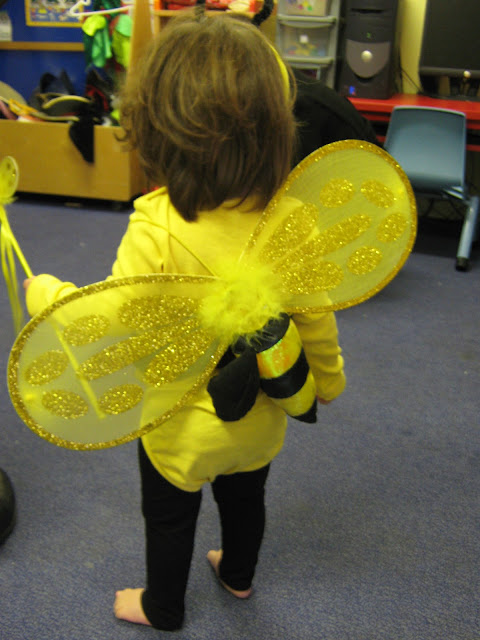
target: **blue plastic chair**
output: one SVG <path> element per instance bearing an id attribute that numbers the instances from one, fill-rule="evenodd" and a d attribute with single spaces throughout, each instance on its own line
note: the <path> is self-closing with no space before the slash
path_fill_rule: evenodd
<path id="1" fill-rule="evenodd" d="M 384 147 L 399 163 L 409 178 L 416 194 L 439 199 L 456 199 L 464 203 L 466 211 L 456 258 L 456 270 L 468 271 L 472 244 L 478 233 L 479 196 L 470 196 L 465 180 L 466 154 L 466 117 L 464 113 L 456 111 L 431 107 L 400 106 L 393 109 L 387 131 Z"/>

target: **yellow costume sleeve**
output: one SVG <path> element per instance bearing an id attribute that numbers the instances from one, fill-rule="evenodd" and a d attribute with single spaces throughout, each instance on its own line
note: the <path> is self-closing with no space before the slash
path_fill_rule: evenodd
<path id="1" fill-rule="evenodd" d="M 112 274 L 109 278 L 162 272 L 163 264 L 158 245 L 162 231 L 154 224 L 153 217 L 156 210 L 149 206 L 149 196 L 139 198 L 136 202 L 140 209 L 134 212 L 130 217 L 128 228 L 117 251 L 117 257 L 112 269 Z M 34 316 L 48 306 L 56 302 L 77 289 L 76 285 L 70 282 L 64 282 L 50 274 L 41 274 L 34 279 L 27 290 L 26 303 L 30 316 Z"/>
<path id="2" fill-rule="evenodd" d="M 162 252 L 159 246 L 160 240 L 164 233 L 155 223 L 155 217 L 158 213 L 154 206 L 148 206 L 153 195 L 149 195 L 139 198 L 135 203 L 136 210 L 130 217 L 128 228 L 117 251 L 117 258 L 112 268 L 112 277 L 120 277 L 150 273 L 161 273 L 163 269 Z"/>
<path id="3" fill-rule="evenodd" d="M 346 378 L 344 372 L 344 362 L 338 342 L 338 334 L 336 320 L 334 313 L 327 312 L 320 314 L 294 314 L 294 320 L 301 338 L 307 359 L 316 383 L 317 396 L 330 402 L 342 393 L 346 384 Z"/>
<path id="4" fill-rule="evenodd" d="M 62 298 L 76 290 L 78 288 L 72 283 L 68 282 L 64 282 L 53 276 L 48 274 L 41 274 L 34 279 L 28 288 L 26 295 L 26 301 L 27 309 L 30 315 L 34 316 L 45 308 Z"/>

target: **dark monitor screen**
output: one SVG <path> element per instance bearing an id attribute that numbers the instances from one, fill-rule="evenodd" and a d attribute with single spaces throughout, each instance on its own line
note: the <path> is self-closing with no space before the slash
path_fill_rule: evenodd
<path id="1" fill-rule="evenodd" d="M 456 79 L 480 79 L 480 0 L 427 0 L 421 52 L 419 64 L 419 75 L 423 86 L 431 84 L 429 77 L 445 76 L 455 83 Z"/>

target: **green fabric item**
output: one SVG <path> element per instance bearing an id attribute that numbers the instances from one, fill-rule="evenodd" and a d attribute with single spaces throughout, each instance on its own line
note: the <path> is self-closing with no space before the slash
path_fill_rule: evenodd
<path id="1" fill-rule="evenodd" d="M 82 26 L 84 37 L 85 56 L 87 65 L 94 65 L 101 68 L 105 65 L 108 59 L 112 57 L 112 50 L 110 41 L 107 21 L 104 16 L 96 15 L 87 18 Z"/>
<path id="2" fill-rule="evenodd" d="M 118 63 L 127 69 L 130 56 L 130 40 L 132 29 L 132 21 L 130 17 L 125 15 L 121 15 L 117 22 L 112 36 L 112 40 L 111 44 L 114 56 Z"/>
<path id="3" fill-rule="evenodd" d="M 121 1 L 119 0 L 94 0 L 93 6 L 93 10 L 95 11 L 104 9 L 108 10 L 117 8 L 121 6 Z"/>
<path id="4" fill-rule="evenodd" d="M 88 36 L 92 37 L 99 31 L 107 27 L 107 21 L 104 15 L 93 15 L 87 17 L 84 22 L 82 26 L 82 31 Z"/>
<path id="5" fill-rule="evenodd" d="M 122 35 L 127 37 L 131 37 L 133 23 L 130 16 L 124 14 L 119 16 L 115 29 L 117 31 Z"/>

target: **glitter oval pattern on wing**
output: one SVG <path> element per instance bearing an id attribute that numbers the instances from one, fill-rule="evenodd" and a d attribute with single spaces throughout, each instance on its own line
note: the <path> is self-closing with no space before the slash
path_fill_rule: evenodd
<path id="1" fill-rule="evenodd" d="M 380 223 L 377 232 L 377 237 L 380 242 L 389 243 L 397 241 L 403 234 L 407 228 L 408 224 L 406 217 L 398 213 L 393 213 Z"/>
<path id="2" fill-rule="evenodd" d="M 110 389 L 101 396 L 99 400 L 99 406 L 104 412 L 110 415 L 118 415 L 131 409 L 137 405 L 143 398 L 143 390 L 139 385 L 133 384 L 123 384 Z"/>
<path id="3" fill-rule="evenodd" d="M 184 333 L 183 337 L 170 345 L 154 357 L 145 371 L 144 375 L 144 379 L 147 383 L 158 387 L 173 381 L 188 369 L 208 347 L 211 342 L 211 336 L 203 330 L 197 329 L 197 330 Z"/>
<path id="4" fill-rule="evenodd" d="M 53 390 L 45 393 L 42 398 L 42 403 L 43 407 L 56 416 L 69 420 L 79 418 L 85 415 L 88 411 L 88 403 L 79 395 L 69 390 Z"/>
<path id="5" fill-rule="evenodd" d="M 265 245 L 260 253 L 261 260 L 267 262 L 273 262 L 280 259 L 289 252 L 296 246 L 307 239 L 315 225 L 319 214 L 319 209 L 313 204 L 307 203 L 298 207 L 278 225 L 274 232 Z"/>
<path id="6" fill-rule="evenodd" d="M 346 246 L 362 235 L 371 225 L 372 221 L 370 216 L 362 214 L 358 214 L 342 221 L 332 226 L 305 244 L 302 248 L 301 262 L 318 260 L 321 257 L 338 250 Z"/>
<path id="7" fill-rule="evenodd" d="M 178 336 L 187 336 L 198 325 L 194 319 L 183 323 L 166 327 L 162 330 L 151 329 L 138 336 L 135 335 L 120 341 L 96 353 L 81 364 L 78 371 L 86 380 L 94 380 L 114 373 L 169 345 L 177 340 Z"/>
<path id="8" fill-rule="evenodd" d="M 327 182 L 320 192 L 319 199 L 322 205 L 329 208 L 334 208 L 343 206 L 353 198 L 355 194 L 355 189 L 353 183 L 347 179 L 339 178 L 334 178 Z"/>
<path id="9" fill-rule="evenodd" d="M 118 315 L 119 321 L 124 325 L 130 328 L 138 330 L 148 330 L 159 325 L 168 325 L 168 323 L 178 324 L 179 322 L 189 318 L 195 313 L 198 307 L 198 301 L 190 298 L 183 298 L 179 296 L 160 295 L 158 296 L 146 296 L 135 298 L 126 302 L 119 308 Z"/>
<path id="10" fill-rule="evenodd" d="M 323 261 L 315 264 L 297 265 L 280 274 L 284 287 L 289 293 L 299 295 L 310 294 L 322 291 L 328 291 L 337 287 L 343 280 L 344 275 L 341 267 L 332 262 Z"/>
<path id="11" fill-rule="evenodd" d="M 46 352 L 35 358 L 27 368 L 25 372 L 25 378 L 28 383 L 34 386 L 38 386 L 46 384 L 59 377 L 64 373 L 68 366 L 69 361 L 67 356 L 63 351 L 57 350 L 52 350 Z"/>
<path id="12" fill-rule="evenodd" d="M 64 337 L 68 344 L 75 346 L 83 346 L 97 341 L 107 333 L 110 325 L 108 318 L 102 315 L 90 314 L 79 318 L 68 325 L 64 330 Z"/>
<path id="13" fill-rule="evenodd" d="M 395 197 L 392 191 L 384 184 L 376 180 L 368 180 L 363 183 L 361 187 L 361 192 L 366 199 L 377 207 L 386 209 L 393 205 Z"/>
<path id="14" fill-rule="evenodd" d="M 348 260 L 347 264 L 349 271 L 355 275 L 364 275 L 373 271 L 380 263 L 382 259 L 382 252 L 378 249 L 374 247 L 361 247 L 352 254 Z"/>

